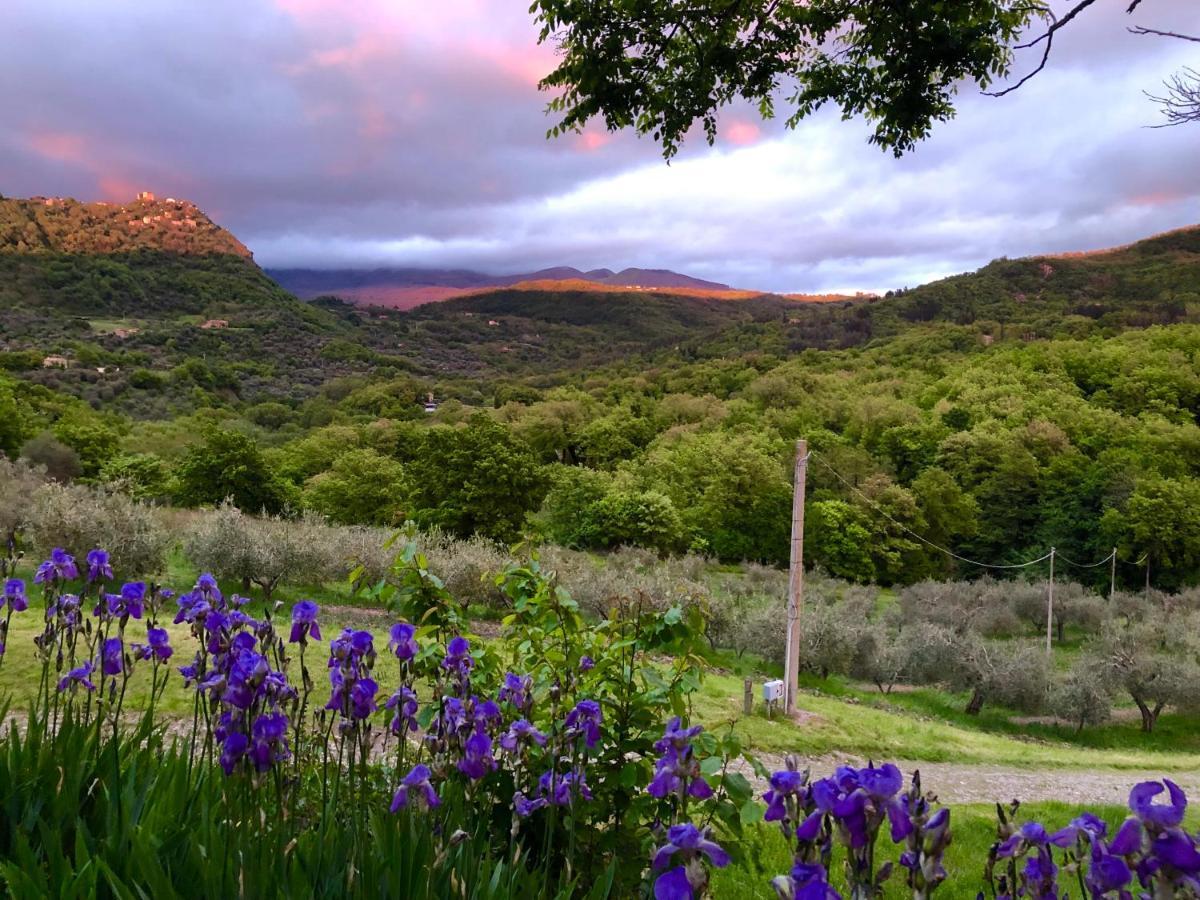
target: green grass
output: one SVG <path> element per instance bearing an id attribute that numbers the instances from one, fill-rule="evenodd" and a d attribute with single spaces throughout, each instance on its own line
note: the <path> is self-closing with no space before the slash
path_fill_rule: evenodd
<path id="1" fill-rule="evenodd" d="M 1003 765 L 1030 768 L 1056 768 L 1152 769 L 1164 771 L 1194 770 L 1200 766 L 1200 754 L 1151 748 L 1154 735 L 1139 745 L 1140 733 L 1132 722 L 1118 726 L 1134 732 L 1129 745 L 1094 749 L 1061 739 L 992 731 L 913 712 L 902 707 L 864 702 L 851 689 L 838 696 L 804 688 L 798 707 L 812 717 L 801 726 L 778 717 L 770 720 L 760 712 L 748 717 L 742 715 L 742 681 L 733 675 L 711 675 L 695 698 L 696 717 L 710 728 L 734 727 L 746 746 L 754 751 L 779 753 L 794 752 L 807 756 L 854 756 L 864 758 Z M 1187 728 L 1183 720 L 1170 726 L 1183 734 Z"/>

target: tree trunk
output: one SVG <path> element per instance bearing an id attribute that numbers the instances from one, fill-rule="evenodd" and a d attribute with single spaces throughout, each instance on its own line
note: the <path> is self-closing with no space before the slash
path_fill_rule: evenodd
<path id="1" fill-rule="evenodd" d="M 1142 700 L 1135 697 L 1134 701 L 1141 715 L 1141 728 L 1144 733 L 1152 733 L 1155 724 L 1162 707 L 1161 703 L 1153 710 Z"/>
<path id="2" fill-rule="evenodd" d="M 978 715 L 983 707 L 985 698 L 982 692 L 977 688 L 974 690 L 965 710 L 966 714 L 971 715 Z"/>

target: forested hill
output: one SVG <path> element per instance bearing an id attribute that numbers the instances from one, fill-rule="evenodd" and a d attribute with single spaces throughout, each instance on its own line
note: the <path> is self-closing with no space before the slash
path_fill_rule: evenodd
<path id="1" fill-rule="evenodd" d="M 0 253 L 115 254 L 146 250 L 187 255 L 229 255 L 250 258 L 250 251 L 228 231 L 217 225 L 192 202 L 171 198 L 156 200 L 150 194 L 124 204 L 86 203 L 69 198 L 0 199 Z"/>
<path id="2" fill-rule="evenodd" d="M 293 300 L 257 267 L 246 247 L 189 201 L 173 199 L 160 200 L 144 195 L 126 204 L 84 203 L 68 198 L 0 199 L 0 305 L 7 314 L 34 309 L 37 315 L 129 316 L 150 317 L 185 314 L 222 318 L 233 309 L 248 313 L 275 311 Z"/>
<path id="3" fill-rule="evenodd" d="M 975 272 L 941 280 L 913 289 L 891 293 L 872 311 L 875 335 L 894 334 L 913 323 L 940 321 L 987 326 L 997 338 L 1016 325 L 1032 336 L 1044 337 L 1069 331 L 1089 331 L 1094 326 L 1116 329 L 1195 320 L 1200 313 L 1200 225 L 1158 235 L 1121 248 L 1097 252 L 996 260 Z"/>

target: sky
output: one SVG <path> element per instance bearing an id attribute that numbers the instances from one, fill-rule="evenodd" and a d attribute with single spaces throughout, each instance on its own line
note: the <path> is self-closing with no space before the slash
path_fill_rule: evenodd
<path id="1" fill-rule="evenodd" d="M 777 291 L 882 291 L 976 268 L 997 257 L 1101 248 L 1200 221 L 1200 125 L 1152 129 L 1160 114 L 1144 94 L 1184 65 L 1200 66 L 1200 45 L 1127 33 L 1130 23 L 1200 34 L 1200 0 L 1143 0 L 1135 16 L 1124 15 L 1127 0 L 1101 0 L 1058 35 L 1049 68 L 1008 98 L 989 98 L 968 85 L 960 95 L 958 116 L 902 160 L 867 144 L 868 125 L 824 110 L 792 131 L 737 108 L 725 112 L 715 147 L 695 137 L 669 166 L 652 140 L 590 126 L 584 133 L 550 141 L 539 79 L 556 65 L 553 47 L 539 45 L 525 0 L 5 0 L 0 5 L 0 194 L 122 201 L 143 189 L 192 200 L 246 243 L 263 266 L 320 268 L 398 266 L 465 267 L 501 275 L 549 266 L 669 268 L 741 287 Z M 1018 59 L 1018 72 L 1036 65 L 1036 54 Z"/>

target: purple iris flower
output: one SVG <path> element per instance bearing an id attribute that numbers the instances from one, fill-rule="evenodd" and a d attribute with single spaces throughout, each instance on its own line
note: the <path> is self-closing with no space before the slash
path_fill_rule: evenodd
<path id="1" fill-rule="evenodd" d="M 463 758 L 458 761 L 458 769 L 474 781 L 480 779 L 497 768 L 497 763 L 492 754 L 492 740 L 483 730 L 476 730 L 463 744 Z"/>
<path id="2" fill-rule="evenodd" d="M 599 741 L 601 736 L 600 727 L 602 723 L 602 712 L 599 704 L 593 700 L 581 700 L 567 716 L 565 722 L 567 736 L 573 737 L 583 735 L 585 742 L 585 746 L 589 749 L 593 748 Z"/>
<path id="3" fill-rule="evenodd" d="M 211 603 L 219 603 L 223 600 L 223 596 L 219 589 L 216 579 L 211 573 L 202 573 L 197 580 L 194 590 L 204 599 Z"/>
<path id="4" fill-rule="evenodd" d="M 787 802 L 789 798 L 797 798 L 797 812 L 802 815 L 807 804 L 808 795 L 807 774 L 790 769 L 774 772 L 769 779 L 770 788 L 762 796 L 767 805 L 763 821 L 786 821 L 788 817 Z M 808 815 L 802 822 L 796 824 L 795 838 L 800 841 L 813 841 L 819 832 L 823 814 L 819 809 Z"/>
<path id="5" fill-rule="evenodd" d="M 521 818 L 526 818 L 539 809 L 548 805 L 547 799 L 543 797 L 533 799 L 526 797 L 524 793 L 518 791 L 514 794 L 513 801 L 514 812 Z"/>
<path id="6" fill-rule="evenodd" d="M 690 822 L 671 826 L 667 833 L 668 843 L 656 850 L 652 860 L 652 865 L 655 870 L 664 869 L 669 865 L 676 854 L 680 854 L 685 862 L 702 854 L 716 867 L 721 868 L 729 864 L 730 858 L 724 849 L 708 838 L 707 830 L 703 832 Z"/>
<path id="7" fill-rule="evenodd" d="M 1112 853 L 1119 856 L 1130 856 L 1139 851 L 1143 843 L 1143 830 L 1140 820 L 1135 817 L 1129 817 L 1123 823 L 1114 837 L 1109 848 Z"/>
<path id="8" fill-rule="evenodd" d="M 133 647 L 136 658 L 145 660 L 153 658 L 159 661 L 166 662 L 173 654 L 173 649 L 169 643 L 169 635 L 166 629 L 151 627 L 148 631 L 148 641 L 147 645 L 135 644 Z"/>
<path id="9" fill-rule="evenodd" d="M 476 722 L 493 729 L 498 726 L 504 716 L 496 702 L 489 699 L 480 700 L 477 696 L 472 697 L 473 712 Z"/>
<path id="10" fill-rule="evenodd" d="M 510 672 L 505 675 L 504 682 L 498 694 L 499 703 L 509 702 L 518 710 L 525 712 L 531 702 L 532 679 L 529 675 L 522 676 Z"/>
<path id="11" fill-rule="evenodd" d="M 86 560 L 88 568 L 87 579 L 90 582 L 114 578 L 108 552 L 102 549 L 97 548 L 90 551 L 87 555 Z"/>
<path id="12" fill-rule="evenodd" d="M 655 900 L 693 900 L 695 894 L 686 873 L 686 866 L 680 865 L 662 874 L 654 882 L 654 894 Z"/>
<path id="13" fill-rule="evenodd" d="M 146 583 L 138 581 L 139 582 L 129 582 L 123 585 L 119 595 L 121 603 L 122 612 L 134 619 L 141 619 L 143 615 L 146 590 Z"/>
<path id="14" fill-rule="evenodd" d="M 319 642 L 322 638 L 317 618 L 320 609 L 318 604 L 310 600 L 300 600 L 292 608 L 292 624 L 289 642 L 294 643 L 306 642 L 308 638 Z"/>
<path id="15" fill-rule="evenodd" d="M 455 636 L 447 646 L 447 653 L 441 664 L 443 669 L 455 672 L 462 676 L 466 676 L 474 666 L 474 660 L 470 653 L 470 645 L 468 640 L 461 636 Z"/>
<path id="16" fill-rule="evenodd" d="M 566 772 L 560 775 L 551 770 L 542 774 L 539 779 L 539 794 L 550 804 L 557 806 L 569 806 L 577 796 L 587 800 L 591 800 L 593 796 L 586 782 L 586 775 L 581 771 Z"/>
<path id="17" fill-rule="evenodd" d="M 74 558 L 61 548 L 53 548 L 50 558 L 39 565 L 34 578 L 35 583 L 42 583 L 53 584 L 61 581 L 72 580 L 78 578 L 78 572 Z"/>
<path id="18" fill-rule="evenodd" d="M 249 738 L 241 732 L 232 732 L 225 735 L 222 747 L 222 752 L 219 759 L 219 763 L 227 776 L 231 776 L 237 764 L 246 753 L 249 747 Z"/>
<path id="19" fill-rule="evenodd" d="M 841 900 L 841 896 L 828 882 L 828 875 L 825 867 L 817 863 L 808 863 L 797 861 L 788 877 L 780 877 L 786 885 L 777 885 L 777 890 L 781 895 L 797 900 Z"/>
<path id="20" fill-rule="evenodd" d="M 431 773 L 428 767 L 423 764 L 416 764 L 410 771 L 403 780 L 391 803 L 390 809 L 392 813 L 413 803 L 415 793 L 415 804 L 426 809 L 439 806 L 441 801 L 431 783 Z"/>
<path id="21" fill-rule="evenodd" d="M 1200 853 L 1197 849 L 1193 838 L 1181 830 L 1171 829 L 1155 839 L 1151 848 L 1153 855 L 1185 875 L 1194 876 L 1200 873 Z"/>
<path id="22" fill-rule="evenodd" d="M 1145 825 L 1166 828 L 1176 828 L 1182 823 L 1187 806 L 1187 797 L 1178 785 L 1169 779 L 1164 779 L 1163 782 L 1149 781 L 1137 784 L 1131 791 L 1129 798 L 1129 808 Z M 1168 794 L 1170 801 L 1166 804 L 1156 804 L 1153 800 L 1165 790 Z"/>
<path id="23" fill-rule="evenodd" d="M 400 736 L 408 732 L 418 730 L 417 713 L 419 708 L 417 695 L 410 687 L 403 685 L 385 702 L 385 709 L 394 710 L 394 715 L 390 724 L 393 735 Z"/>
<path id="24" fill-rule="evenodd" d="M 508 730 L 499 739 L 500 747 L 509 752 L 516 752 L 519 747 L 533 742 L 539 746 L 545 746 L 547 742 L 547 736 L 534 727 L 528 720 L 518 719 L 511 724 Z"/>
<path id="25" fill-rule="evenodd" d="M 121 638 L 113 637 L 104 640 L 101 651 L 102 671 L 104 675 L 113 676 L 120 674 L 123 670 L 124 650 Z"/>
<path id="26" fill-rule="evenodd" d="M 378 691 L 378 683 L 369 677 L 356 680 L 350 692 L 350 709 L 352 718 L 360 720 L 366 720 L 376 709 L 375 697 Z"/>
<path id="27" fill-rule="evenodd" d="M 1091 864 L 1086 874 L 1087 886 L 1093 897 L 1100 897 L 1118 891 L 1122 892 L 1132 880 L 1132 873 L 1125 861 L 1105 848 L 1102 840 L 1094 840 L 1091 850 Z"/>
<path id="28" fill-rule="evenodd" d="M 592 670 L 595 666 L 595 662 L 593 658 L 587 655 L 581 657 L 579 664 L 579 668 L 581 672 L 587 672 Z"/>
<path id="29" fill-rule="evenodd" d="M 290 756 L 286 739 L 288 720 L 282 712 L 277 712 L 270 714 L 263 714 L 256 718 L 252 726 L 252 738 L 249 750 L 249 756 L 257 771 L 261 772 L 269 770 L 275 762 L 286 760 Z"/>
<path id="30" fill-rule="evenodd" d="M 61 692 L 74 685 L 80 685 L 90 692 L 96 690 L 96 686 L 91 680 L 91 675 L 95 668 L 94 663 L 90 660 L 86 660 L 79 666 L 67 672 L 65 676 L 58 682 L 57 689 Z"/>
<path id="31" fill-rule="evenodd" d="M 675 717 L 667 724 L 663 737 L 654 744 L 654 748 L 663 754 L 656 762 L 655 775 L 647 787 L 647 792 L 652 796 L 662 799 L 672 794 L 682 795 L 686 789 L 687 794 L 698 799 L 705 799 L 712 796 L 713 790 L 701 774 L 699 763 L 696 759 L 690 741 L 703 730 L 700 725 L 683 730 L 680 717 Z"/>
<path id="32" fill-rule="evenodd" d="M 415 627 L 407 622 L 398 622 L 391 627 L 390 634 L 389 647 L 400 662 L 408 662 L 415 658 L 420 649 L 415 637 Z"/>
<path id="33" fill-rule="evenodd" d="M 7 603 L 13 612 L 27 611 L 28 605 L 25 582 L 20 579 L 13 578 L 5 582 L 3 598 L 0 598 L 0 607 Z"/>

